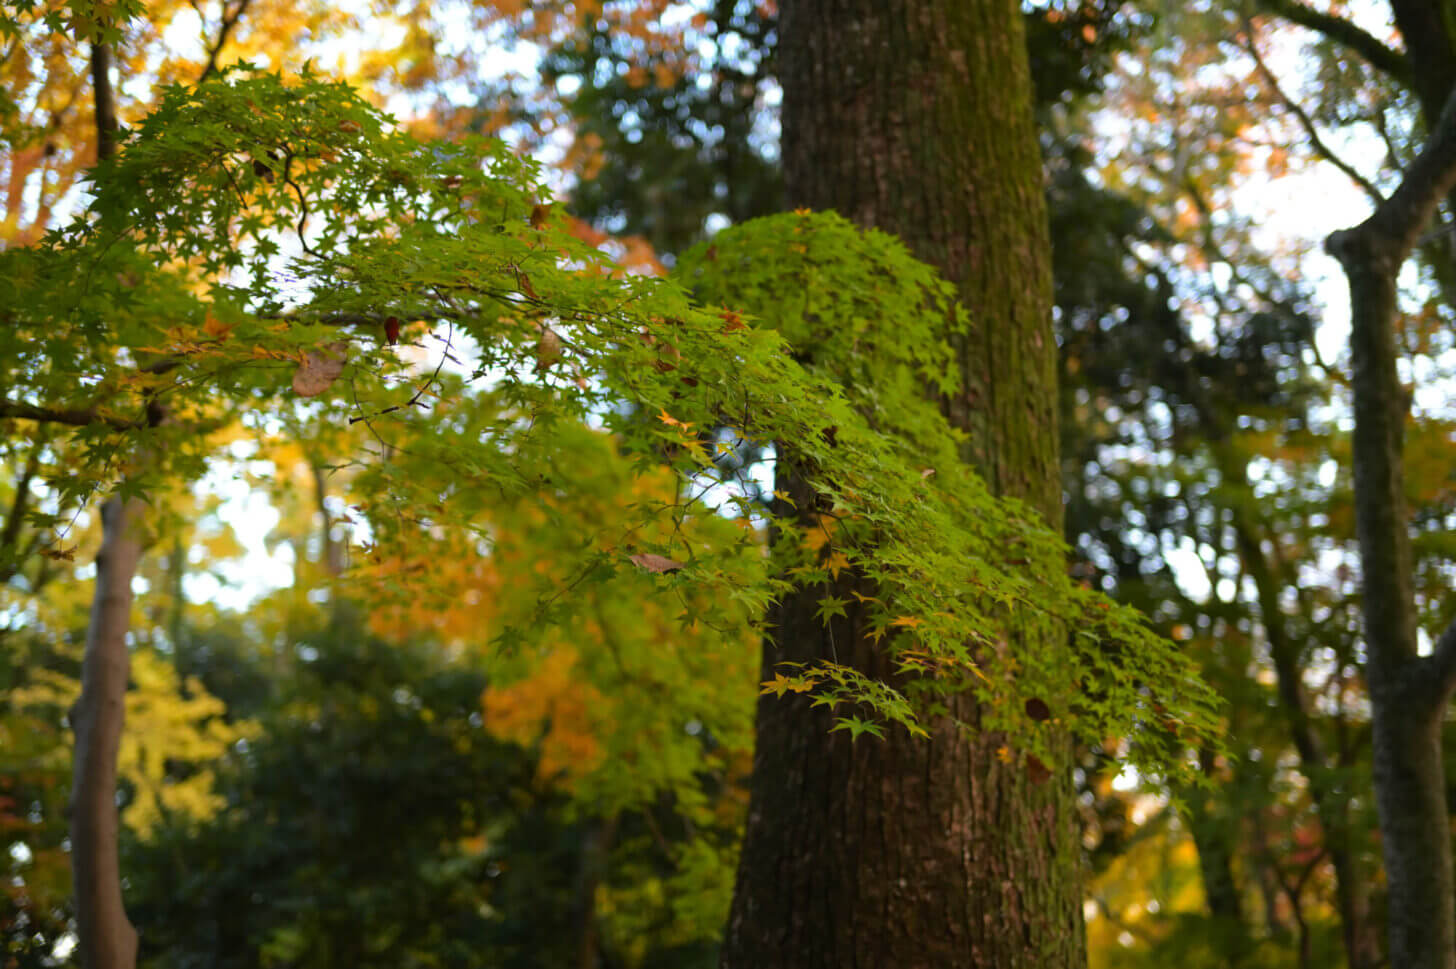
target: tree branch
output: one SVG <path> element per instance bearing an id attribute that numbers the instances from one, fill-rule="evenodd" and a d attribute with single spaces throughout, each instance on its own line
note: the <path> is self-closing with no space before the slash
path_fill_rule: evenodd
<path id="1" fill-rule="evenodd" d="M 19 543 L 20 533 L 31 495 L 30 486 L 39 470 L 41 455 L 47 445 L 47 435 L 43 433 L 29 453 L 26 463 L 16 484 L 16 493 L 0 534 L 0 583 L 7 582 L 17 573 L 24 559 L 15 552 Z"/>
<path id="2" fill-rule="evenodd" d="M 1408 167 L 1397 189 L 1362 223 L 1350 229 L 1333 233 L 1326 241 L 1326 249 L 1350 271 L 1349 259 L 1359 260 L 1358 252 L 1362 249 L 1381 260 L 1381 270 L 1394 274 L 1418 241 L 1422 231 L 1435 213 L 1439 203 L 1456 185 L 1456 91 L 1445 105 L 1426 145 Z"/>
<path id="3" fill-rule="evenodd" d="M 1438 702 L 1443 703 L 1456 687 L 1456 620 L 1453 620 L 1436 641 L 1432 653 L 1426 659 L 1421 680 L 1429 684 L 1436 693 Z"/>
<path id="4" fill-rule="evenodd" d="M 31 420 L 43 423 L 60 424 L 81 427 L 103 424 L 121 430 L 137 429 L 148 426 L 148 420 L 130 420 L 102 415 L 94 408 L 54 408 L 0 400 L 0 418 Z"/>
<path id="5" fill-rule="evenodd" d="M 111 64 L 111 51 L 108 45 L 97 39 L 92 42 L 90 65 L 95 98 L 95 121 L 97 136 L 97 152 L 98 162 L 108 159 L 115 155 L 118 125 L 114 94 L 110 78 Z"/>
<path id="6" fill-rule="evenodd" d="M 1356 53 L 1372 66 L 1404 85 L 1411 86 L 1413 82 L 1413 72 L 1406 56 L 1388 46 L 1374 36 L 1350 21 L 1315 9 L 1297 0 L 1259 0 L 1259 6 L 1266 11 L 1318 33 Z"/>
<path id="7" fill-rule="evenodd" d="M 1313 120 L 1305 110 L 1284 91 L 1273 72 L 1269 69 L 1258 50 L 1253 22 L 1245 17 L 1246 48 L 1253 59 L 1260 74 L 1278 99 L 1300 124 L 1316 154 L 1330 162 L 1362 189 L 1377 207 L 1386 200 L 1383 195 L 1374 184 L 1330 149 L 1320 136 Z"/>
<path id="8" fill-rule="evenodd" d="M 241 0 L 231 15 L 227 14 L 226 0 L 224 0 L 221 28 L 216 42 L 211 45 L 207 62 L 199 78 L 198 83 L 206 80 L 217 71 L 217 62 L 221 52 L 227 41 L 230 34 L 250 4 L 252 0 Z"/>

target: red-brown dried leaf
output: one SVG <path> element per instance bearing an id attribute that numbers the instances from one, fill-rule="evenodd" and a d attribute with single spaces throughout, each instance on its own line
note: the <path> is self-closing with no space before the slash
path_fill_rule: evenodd
<path id="1" fill-rule="evenodd" d="M 639 567 L 651 573 L 658 574 L 672 573 L 685 568 L 685 564 L 654 553 L 639 553 L 630 556 L 630 560 Z"/>
<path id="2" fill-rule="evenodd" d="M 292 382 L 292 389 L 301 397 L 315 397 L 325 392 L 341 374 L 347 360 L 348 343 L 344 341 L 335 341 L 318 350 L 306 352 L 304 361 L 295 372 Z"/>

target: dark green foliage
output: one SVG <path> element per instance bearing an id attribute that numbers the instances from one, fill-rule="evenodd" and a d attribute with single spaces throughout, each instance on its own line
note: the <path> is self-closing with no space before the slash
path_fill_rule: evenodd
<path id="1" fill-rule="evenodd" d="M 129 843 L 124 863 L 131 882 L 129 905 L 142 937 L 144 963 L 174 967 L 327 966 L 477 966 L 493 926 L 487 910 L 493 861 L 487 851 L 465 847 L 465 839 L 491 832 L 529 801 L 532 760 L 525 752 L 491 739 L 479 726 L 480 675 L 443 668 L 425 649 L 382 643 L 347 629 L 321 630 L 299 648 L 302 660 L 283 688 L 280 703 L 260 716 L 261 736 L 236 753 L 218 781 L 228 805 L 215 819 L 189 828 L 167 827 L 148 843 Z"/>
<path id="2" fill-rule="evenodd" d="M 493 738 L 480 722 L 482 675 L 442 663 L 430 648 L 380 642 L 347 623 L 315 630 L 291 650 L 297 657 L 273 704 L 258 714 L 259 734 L 220 768 L 219 788 L 228 805 L 208 822 L 162 828 L 146 843 L 131 839 L 124 846 L 130 910 L 142 936 L 142 964 L 164 969 L 270 967 L 491 967 L 495 969 L 572 969 L 590 946 L 607 967 L 628 964 L 650 967 L 709 967 L 714 961 L 712 944 L 674 942 L 661 934 L 673 918 L 670 898 L 635 916 L 650 929 L 640 938 L 615 938 L 594 906 L 593 879 L 663 879 L 673 872 L 655 838 L 686 836 L 667 805 L 651 821 L 632 811 L 613 824 L 591 817 L 537 777 L 535 752 Z"/>

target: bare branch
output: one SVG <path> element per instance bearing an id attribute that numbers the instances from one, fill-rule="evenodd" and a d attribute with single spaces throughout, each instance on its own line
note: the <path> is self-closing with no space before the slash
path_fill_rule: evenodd
<path id="1" fill-rule="evenodd" d="M 1317 10 L 1297 0 L 1259 0 L 1259 6 L 1264 10 L 1318 33 L 1344 46 L 1359 55 L 1369 64 L 1403 85 L 1410 86 L 1413 81 L 1413 73 L 1407 57 L 1402 53 L 1391 48 L 1374 36 L 1353 23 L 1340 17 Z"/>
<path id="2" fill-rule="evenodd" d="M 1442 704 L 1456 688 L 1456 619 L 1447 627 L 1435 643 L 1432 653 L 1425 659 L 1422 680 L 1437 693 L 1437 701 Z"/>
<path id="3" fill-rule="evenodd" d="M 1363 246 L 1381 259 L 1383 270 L 1394 274 L 1410 252 L 1435 213 L 1439 203 L 1456 185 L 1456 91 L 1446 103 L 1426 145 L 1408 167 L 1398 187 L 1367 220 L 1354 228 L 1333 233 L 1326 242 L 1326 249 L 1344 264 L 1353 251 Z"/>
<path id="4" fill-rule="evenodd" d="M 241 0 L 235 10 L 229 15 L 227 11 L 226 0 L 224 0 L 221 27 L 217 40 L 211 45 L 207 62 L 199 78 L 199 83 L 206 80 L 217 71 L 217 64 L 220 54 L 228 39 L 229 35 L 250 5 L 251 0 Z"/>
<path id="5" fill-rule="evenodd" d="M 1317 154 L 1335 166 L 1365 192 L 1377 207 L 1385 201 L 1384 196 L 1373 183 L 1352 166 L 1334 153 L 1322 139 L 1313 120 L 1301 106 L 1283 90 L 1273 72 L 1269 69 L 1258 50 L 1253 22 L 1246 18 L 1245 23 L 1246 48 L 1253 59 L 1259 72 L 1271 90 L 1288 111 L 1294 116 L 1304 130 L 1311 146 Z"/>

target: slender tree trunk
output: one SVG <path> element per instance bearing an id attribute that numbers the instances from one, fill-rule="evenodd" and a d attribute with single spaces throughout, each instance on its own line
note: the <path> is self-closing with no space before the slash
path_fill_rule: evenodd
<path id="1" fill-rule="evenodd" d="M 97 560 L 97 575 L 83 661 L 81 694 L 70 715 L 75 735 L 70 831 L 79 957 L 85 969 L 131 969 L 135 966 L 138 937 L 124 910 L 119 865 L 117 789 L 117 761 L 123 725 L 129 669 L 128 633 L 132 596 L 131 585 L 144 550 L 137 528 L 146 507 L 139 499 L 113 496 L 101 507 L 102 541 Z M 91 68 L 95 94 L 99 161 L 110 157 L 115 151 L 116 115 L 110 77 L 110 49 L 98 40 L 92 44 Z"/>
<path id="2" fill-rule="evenodd" d="M 118 850 L 117 763 L 129 669 L 129 653 L 126 641 L 132 598 L 131 583 L 144 549 L 134 530 L 144 506 L 139 500 L 113 497 L 102 506 L 103 540 L 97 559 L 96 585 L 83 663 L 81 695 L 71 713 L 75 739 L 70 834 L 80 960 L 85 969 L 128 969 L 135 965 L 138 937 L 125 912 L 122 897 Z"/>
<path id="3" fill-rule="evenodd" d="M 944 405 L 950 420 L 970 433 L 964 453 L 999 493 L 1020 496 L 1060 525 L 1049 243 L 1020 9 L 1015 0 L 782 0 L 780 22 L 785 174 L 789 204 L 838 211 L 860 224 L 893 232 L 956 284 L 979 327 L 958 349 L 964 390 Z M 1085 963 L 1071 775 L 1062 768 L 1040 787 L 995 755 L 1003 739 L 956 728 L 950 717 L 974 726 L 979 716 L 970 697 L 954 697 L 924 742 L 895 731 L 882 742 L 829 733 L 830 718 L 804 701 L 764 697 L 759 705 L 751 804 L 722 963 L 728 969 L 1068 967 Z M 863 633 L 861 615 L 852 609 L 827 628 L 815 615 L 819 591 L 786 597 L 770 616 L 776 642 L 765 644 L 764 673 L 783 660 L 835 659 L 888 679 L 890 664 Z M 1066 635 L 1055 628 L 1008 628 L 1007 637 L 1034 653 L 1037 637 Z M 784 461 L 782 485 L 793 495 L 800 486 Z"/>
<path id="4" fill-rule="evenodd" d="M 1397 274 L 1442 199 L 1456 184 L 1456 99 L 1448 99 L 1426 147 L 1407 170 L 1398 189 L 1362 225 L 1333 234 L 1325 245 L 1343 266 L 1351 289 L 1351 342 L 1355 420 L 1353 455 L 1357 531 L 1361 555 L 1367 655 L 1366 674 L 1371 699 L 1373 769 L 1387 880 L 1390 965 L 1403 969 L 1456 969 L 1456 910 L 1440 729 L 1456 679 L 1456 625 L 1444 631 L 1431 655 L 1419 656 L 1403 472 L 1403 434 L 1410 403 L 1397 375 Z"/>
<path id="5" fill-rule="evenodd" d="M 91 47 L 90 65 L 94 96 L 98 162 L 111 158 L 115 154 L 116 138 L 118 127 L 114 93 L 111 81 L 112 57 L 110 47 L 100 40 L 94 40 Z"/>

